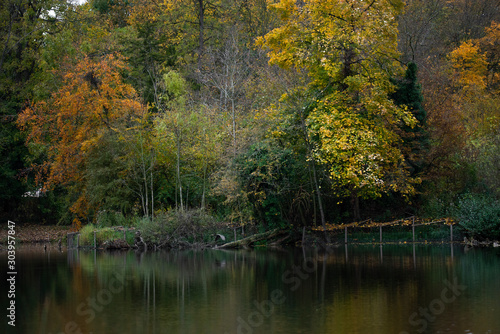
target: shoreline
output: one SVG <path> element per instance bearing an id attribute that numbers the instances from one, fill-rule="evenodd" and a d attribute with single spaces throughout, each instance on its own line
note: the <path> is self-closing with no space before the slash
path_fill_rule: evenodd
<path id="1" fill-rule="evenodd" d="M 42 245 L 52 245 L 62 241 L 63 248 L 67 248 L 67 234 L 72 232 L 70 226 L 46 225 L 24 224 L 16 225 L 16 240 L 19 244 Z M 392 234 L 389 231 L 387 240 L 381 242 L 374 239 L 364 238 L 364 240 L 360 240 L 351 235 L 347 244 L 413 244 L 452 244 L 450 243 L 462 244 L 469 247 L 500 247 L 500 242 L 494 239 L 476 240 L 474 238 L 466 237 L 462 240 L 405 240 L 399 240 L 391 239 Z M 323 232 L 319 232 L 310 227 L 307 232 L 304 240 L 297 229 L 283 231 L 291 237 L 285 243 L 274 243 L 270 240 L 262 240 L 265 242 L 249 245 L 244 245 L 244 248 L 257 247 L 301 247 L 303 242 L 305 247 L 324 247 L 325 243 L 323 235 Z M 180 247 L 159 247 L 156 245 L 149 245 L 148 250 L 173 249 L 201 249 L 220 248 L 223 244 L 220 239 L 211 241 L 202 244 L 198 243 L 181 242 Z M 8 230 L 7 225 L 0 226 L 0 249 L 2 249 L 6 244 Z M 329 245 L 334 246 L 344 245 L 346 243 L 337 239 Z M 110 250 L 114 247 L 105 247 L 102 245 L 97 245 L 96 249 L 101 250 Z M 85 245 L 81 244 L 79 249 L 94 249 L 93 245 Z M 134 245 L 129 242 L 128 245 L 130 249 L 134 249 Z M 116 240 L 118 238 L 108 238 L 108 242 Z"/>
<path id="2" fill-rule="evenodd" d="M 50 243 L 55 242 L 66 237 L 66 234 L 70 232 L 70 226 L 48 225 L 26 224 L 15 224 L 15 234 L 16 242 L 21 243 L 31 243 L 29 244 L 45 243 L 49 242 Z M 8 231 L 7 224 L 0 224 L 0 244 L 4 244 L 7 239 Z"/>

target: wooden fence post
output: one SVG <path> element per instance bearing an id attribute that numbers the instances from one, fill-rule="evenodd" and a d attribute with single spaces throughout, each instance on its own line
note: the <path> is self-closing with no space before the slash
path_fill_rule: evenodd
<path id="1" fill-rule="evenodd" d="M 79 238 L 80 234 L 78 232 L 77 234 L 77 243 L 76 247 L 78 250 L 79 246 Z"/>
<path id="2" fill-rule="evenodd" d="M 450 242 L 453 242 L 453 224 L 450 223 Z"/>
<path id="3" fill-rule="evenodd" d="M 345 244 L 349 243 L 348 242 L 347 226 L 345 226 Z"/>
<path id="4" fill-rule="evenodd" d="M 94 249 L 96 249 L 96 233 L 95 229 L 93 233 L 94 241 Z"/>
<path id="5" fill-rule="evenodd" d="M 383 239 L 382 236 L 382 225 L 379 225 L 380 238 L 380 242 L 381 244 Z"/>

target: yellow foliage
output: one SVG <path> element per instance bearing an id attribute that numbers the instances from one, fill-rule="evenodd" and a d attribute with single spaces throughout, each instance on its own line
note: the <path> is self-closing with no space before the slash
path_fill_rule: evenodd
<path id="1" fill-rule="evenodd" d="M 481 90 L 486 88 L 487 63 L 485 54 L 481 53 L 479 46 L 471 41 L 467 41 L 459 45 L 461 46 L 451 52 L 450 57 L 453 67 L 458 73 L 458 84 L 462 86 L 464 90 L 477 89 Z"/>
<path id="2" fill-rule="evenodd" d="M 456 89 L 454 96 L 455 108 L 460 111 L 460 115 L 470 138 L 476 138 L 488 133 L 494 133 L 498 127 L 496 120 L 500 118 L 500 109 L 498 108 L 500 87 L 500 24 L 493 22 L 491 26 L 486 29 L 486 34 L 483 38 L 466 41 L 450 53 L 449 58 L 455 75 L 454 82 Z"/>

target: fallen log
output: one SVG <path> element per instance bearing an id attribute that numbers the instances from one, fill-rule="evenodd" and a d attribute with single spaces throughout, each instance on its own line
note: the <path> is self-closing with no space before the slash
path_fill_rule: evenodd
<path id="1" fill-rule="evenodd" d="M 264 240 L 268 240 L 273 238 L 284 233 L 286 233 L 287 232 L 278 228 L 273 230 L 258 234 L 253 235 L 240 240 L 229 242 L 220 246 L 216 246 L 216 248 L 233 248 L 248 247 L 252 245 L 253 243 Z"/>

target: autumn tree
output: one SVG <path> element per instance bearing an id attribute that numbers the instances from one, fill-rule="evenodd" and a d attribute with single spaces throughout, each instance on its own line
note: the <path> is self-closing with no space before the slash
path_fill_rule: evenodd
<path id="1" fill-rule="evenodd" d="M 465 153 L 466 159 L 475 165 L 479 177 L 490 189 L 499 195 L 498 170 L 496 163 L 498 159 L 498 137 L 500 130 L 500 114 L 498 109 L 500 86 L 500 59 L 498 55 L 500 51 L 500 24 L 494 22 L 491 26 L 486 29 L 486 35 L 482 38 L 465 41 L 449 54 L 453 73 L 452 81 L 454 90 L 454 105 L 462 120 L 468 143 Z"/>
<path id="2" fill-rule="evenodd" d="M 46 161 L 37 167 L 39 181 L 47 191 L 58 185 L 71 187 L 79 195 L 70 210 L 76 215 L 75 221 L 77 224 L 97 207 L 89 207 L 89 195 L 85 188 L 85 171 L 90 153 L 96 148 L 102 137 L 122 131 L 131 124 L 133 117 L 142 107 L 137 101 L 135 92 L 131 86 L 123 82 L 120 72 L 126 68 L 120 56 L 111 54 L 106 56 L 93 58 L 86 56 L 74 64 L 69 60 L 61 68 L 59 74 L 62 78 L 62 86 L 47 100 L 32 103 L 19 117 L 18 124 L 23 130 L 28 132 L 28 143 L 32 150 L 42 150 L 46 156 Z"/>
<path id="3" fill-rule="evenodd" d="M 451 0 L 447 1 L 437 0 L 406 0 L 404 10 L 398 17 L 399 41 L 399 48 L 402 53 L 402 59 L 403 63 L 414 62 L 422 69 L 426 69 L 430 62 L 434 62 L 436 58 L 441 59 L 453 49 L 460 45 L 464 40 L 479 38 L 483 35 L 484 30 L 491 22 L 500 20 L 500 7 L 498 1 L 484 0 Z"/>
<path id="4" fill-rule="evenodd" d="M 307 71 L 311 79 L 307 86 L 309 99 L 303 106 L 308 133 L 312 146 L 308 158 L 327 167 L 333 191 L 340 197 L 348 196 L 352 199 L 355 219 L 360 217 L 358 197 L 368 198 L 381 196 L 384 192 L 395 191 L 410 194 L 413 188 L 403 161 L 398 130 L 403 124 L 414 125 L 414 118 L 406 109 L 396 106 L 388 96 L 394 89 L 389 79 L 402 71 L 398 61 L 396 15 L 402 7 L 401 1 L 306 1 L 299 3 L 283 0 L 273 6 L 281 13 L 282 25 L 272 31 L 259 41 L 260 45 L 269 48 L 270 63 L 284 67 Z"/>

